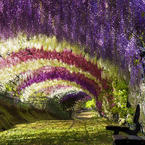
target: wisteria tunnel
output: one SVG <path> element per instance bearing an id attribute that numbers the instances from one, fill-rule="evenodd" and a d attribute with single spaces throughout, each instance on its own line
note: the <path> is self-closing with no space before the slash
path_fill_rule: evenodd
<path id="1" fill-rule="evenodd" d="M 145 117 L 145 87 L 144 83 L 145 63 L 145 50 L 144 46 L 145 22 L 145 0 L 56 0 L 1 0 L 0 3 L 0 87 L 1 91 L 0 104 L 8 104 L 8 108 L 16 108 L 20 106 L 22 110 L 26 107 L 48 112 L 56 118 L 66 119 L 63 114 L 56 116 L 55 107 L 61 110 L 72 107 L 79 100 L 87 100 L 94 99 L 96 103 L 96 109 L 100 116 L 109 117 L 113 112 L 115 107 L 122 110 L 130 105 L 135 106 L 139 103 L 141 107 L 141 117 L 140 121 L 144 123 Z M 118 88 L 115 85 L 124 82 L 125 86 Z M 58 107 L 60 105 L 66 106 L 64 108 Z"/>

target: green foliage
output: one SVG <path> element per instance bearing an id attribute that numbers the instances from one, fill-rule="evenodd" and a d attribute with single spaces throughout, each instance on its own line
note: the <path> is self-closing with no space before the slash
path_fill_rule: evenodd
<path id="1" fill-rule="evenodd" d="M 133 116 L 134 112 L 134 109 L 130 107 L 129 109 L 127 106 L 127 102 L 129 93 L 128 82 L 129 81 L 125 76 L 123 72 L 119 72 L 117 67 L 109 62 L 109 61 L 100 60 L 99 64 L 100 64 L 101 68 L 102 66 L 104 70 L 103 72 L 103 76 L 104 78 L 108 78 L 112 83 L 110 85 L 112 86 L 112 90 L 107 90 L 101 91 L 103 92 L 99 95 L 99 99 L 104 103 L 102 103 L 103 111 L 108 118 L 112 119 L 112 115 L 113 117 L 115 114 L 119 116 L 118 121 L 120 121 L 124 120 L 124 122 L 132 123 Z M 113 98 L 113 99 L 110 103 L 108 100 L 109 98 L 107 97 L 112 96 Z"/>
<path id="2" fill-rule="evenodd" d="M 144 49 L 145 45 L 144 36 L 145 35 L 143 31 L 139 37 L 139 41 L 140 40 L 143 46 Z M 145 15 L 145 12 L 142 14 Z"/>
<path id="3" fill-rule="evenodd" d="M 47 101 L 48 99 L 46 95 L 42 92 L 38 92 L 35 94 L 32 95 L 34 96 L 30 96 L 27 101 L 27 102 L 31 104 L 36 108 L 43 110 L 45 110 L 45 109 L 47 105 Z"/>
<path id="4" fill-rule="evenodd" d="M 14 97 L 19 97 L 19 95 L 16 89 L 16 85 L 12 82 L 7 82 L 9 83 L 5 84 L 5 87 L 6 91 L 5 89 L 6 93 L 10 96 L 14 96 L 12 97 L 16 96 Z"/>
<path id="5" fill-rule="evenodd" d="M 85 107 L 85 102 L 82 100 L 80 100 L 76 102 L 74 106 L 74 111 L 78 111 Z"/>
<path id="6" fill-rule="evenodd" d="M 85 103 L 85 107 L 88 108 L 92 108 L 92 109 L 96 108 L 96 101 L 97 100 L 94 99 L 90 100 Z"/>
<path id="7" fill-rule="evenodd" d="M 59 95 L 61 94 L 58 94 L 52 98 L 48 99 L 46 103 L 46 107 L 45 110 L 49 112 L 55 116 L 60 119 L 70 119 L 69 111 L 68 110 L 64 110 L 64 109 L 61 103 L 60 102 L 60 96 Z"/>
<path id="8" fill-rule="evenodd" d="M 127 100 L 129 92 L 128 91 L 128 84 L 122 79 L 123 80 L 119 79 L 114 79 L 112 84 L 113 88 L 113 93 L 115 106 L 112 109 L 112 113 L 114 114 L 118 114 L 120 119 L 121 121 L 121 119 L 125 119 L 124 122 L 127 121 L 125 122 L 131 123 L 133 120 L 133 110 L 132 108 L 128 108 L 127 105 Z"/>

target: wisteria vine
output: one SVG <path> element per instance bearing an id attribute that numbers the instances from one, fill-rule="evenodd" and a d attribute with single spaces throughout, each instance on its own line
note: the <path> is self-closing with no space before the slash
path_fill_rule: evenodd
<path id="1" fill-rule="evenodd" d="M 109 88 L 107 77 L 105 80 L 102 76 L 103 69 L 99 68 L 96 62 L 100 57 L 101 59 L 108 60 L 117 66 L 125 74 L 130 74 L 130 85 L 139 85 L 141 78 L 143 59 L 141 59 L 140 50 L 141 46 L 144 50 L 144 45 L 140 45 L 139 40 L 144 41 L 145 27 L 145 4 L 144 0 L 99 0 L 60 0 L 56 1 L 50 0 L 0 0 L 0 74 L 0 82 L 3 86 L 17 75 L 21 75 L 22 77 L 18 84 L 19 91 L 33 84 L 50 79 L 58 79 L 73 81 L 86 89 L 97 98 L 98 95 L 101 91 Z M 49 69 L 45 72 L 38 70 L 43 67 L 40 64 L 38 68 L 29 69 L 30 65 L 24 65 L 22 64 L 37 61 L 43 65 L 49 66 L 55 69 L 49 70 Z M 96 99 L 98 108 L 101 108 L 101 102 Z M 17 39 L 18 34 L 22 34 L 22 37 Z M 29 66 L 28 68 L 22 68 L 25 66 Z M 13 39 L 13 43 L 11 43 L 11 39 Z M 31 75 L 27 75 L 27 73 L 31 73 Z M 47 59 L 48 64 L 45 63 Z M 95 62 L 91 62 L 92 59 Z M 61 63 L 64 66 L 60 66 Z"/>

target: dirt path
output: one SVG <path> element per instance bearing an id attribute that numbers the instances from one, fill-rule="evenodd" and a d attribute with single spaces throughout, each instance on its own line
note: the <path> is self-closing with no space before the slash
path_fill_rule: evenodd
<path id="1" fill-rule="evenodd" d="M 85 112 L 77 113 L 73 116 L 76 118 L 79 119 L 89 119 L 96 116 L 96 113 L 94 112 L 89 111 L 91 112 Z"/>

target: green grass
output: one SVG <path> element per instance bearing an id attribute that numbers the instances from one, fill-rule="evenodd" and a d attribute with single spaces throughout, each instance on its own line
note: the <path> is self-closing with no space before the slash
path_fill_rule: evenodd
<path id="1" fill-rule="evenodd" d="M 14 126 L 15 127 L 6 131 L 0 132 L 0 145 L 111 145 L 112 143 L 112 132 L 108 131 L 105 130 L 105 126 L 111 124 L 113 124 L 112 123 L 102 118 L 95 119 L 94 117 L 94 119 L 76 120 L 46 120 L 36 121 L 32 123 L 27 124 L 29 123 L 18 124 Z"/>

